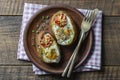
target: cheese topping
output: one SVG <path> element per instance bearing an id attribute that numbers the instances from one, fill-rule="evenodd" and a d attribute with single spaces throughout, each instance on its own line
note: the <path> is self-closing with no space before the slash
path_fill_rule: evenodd
<path id="1" fill-rule="evenodd" d="M 60 54 L 59 47 L 58 47 L 56 42 L 53 38 L 49 33 L 45 33 L 47 34 L 43 34 L 40 40 L 40 44 L 41 48 L 40 48 L 42 56 L 43 61 L 45 61 L 47 63 L 51 63 L 55 62 L 56 63 L 60 61 L 60 56 L 61 58 Z"/>
<path id="2" fill-rule="evenodd" d="M 71 43 L 73 41 L 75 32 L 74 33 L 73 29 L 74 31 L 72 23 L 69 17 L 67 15 L 66 17 L 67 23 L 67 24 L 63 26 L 65 27 L 61 27 L 58 25 L 54 24 L 52 28 L 58 43 L 62 44 L 63 45 Z"/>

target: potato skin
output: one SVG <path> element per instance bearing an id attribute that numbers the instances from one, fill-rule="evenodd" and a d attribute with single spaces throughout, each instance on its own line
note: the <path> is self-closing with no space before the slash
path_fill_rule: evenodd
<path id="1" fill-rule="evenodd" d="M 38 35 L 36 35 L 36 47 L 38 54 L 36 54 L 40 57 L 41 61 L 42 61 L 49 64 L 54 63 L 59 63 L 61 59 L 61 56 L 59 46 L 56 42 L 53 36 L 49 33 L 47 34 L 50 34 L 54 41 L 53 40 L 53 45 L 54 45 L 58 46 L 56 47 L 59 53 L 56 54 L 59 54 L 57 61 L 52 61 L 52 60 L 48 62 L 45 60 L 44 61 L 43 54 L 46 54 L 41 51 L 46 49 L 43 47 L 41 47 L 39 49 L 38 44 L 40 46 L 40 40 L 43 34 L 44 36 L 45 32 L 44 31 L 40 31 Z"/>
<path id="2" fill-rule="evenodd" d="M 67 12 L 64 11 L 58 11 L 58 12 L 56 12 L 55 14 L 54 13 L 50 21 L 51 31 L 53 34 L 55 38 L 57 38 L 55 37 L 55 34 L 53 30 L 54 25 L 56 25 L 56 23 L 55 23 L 54 18 L 55 18 L 55 15 L 59 14 L 59 13 L 63 13 L 68 16 L 71 22 L 73 28 L 73 31 L 74 31 L 74 36 L 72 42 L 64 45 L 58 43 L 59 45 L 62 45 L 62 46 L 69 46 L 72 45 L 75 41 L 77 39 L 78 32 L 75 24 L 72 18 Z M 57 39 L 56 39 L 57 40 Z"/>

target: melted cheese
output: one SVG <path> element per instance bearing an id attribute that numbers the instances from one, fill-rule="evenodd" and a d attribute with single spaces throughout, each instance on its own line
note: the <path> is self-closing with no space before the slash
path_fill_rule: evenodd
<path id="1" fill-rule="evenodd" d="M 38 52 L 42 54 L 40 55 L 42 60 L 47 63 L 59 63 L 59 62 L 61 58 L 60 51 L 58 46 L 56 42 L 53 38 L 49 33 L 48 33 L 44 34 L 44 36 L 45 38 L 43 39 L 47 39 L 46 36 L 47 35 L 49 35 L 53 41 L 51 45 L 46 47 L 43 47 L 40 43 L 40 47 L 38 48 Z M 51 51 L 54 50 L 54 52 Z M 47 40 L 43 40 L 45 41 Z"/>
<path id="2" fill-rule="evenodd" d="M 52 28 L 58 43 L 64 45 L 71 43 L 72 40 L 73 42 L 75 31 L 74 33 L 73 29 L 74 31 L 72 23 L 69 17 L 67 16 L 66 15 L 67 19 L 67 25 L 66 25 L 63 27 L 61 28 L 64 30 L 69 28 L 71 31 L 68 39 L 64 40 L 63 40 L 60 38 L 59 38 L 57 34 L 58 34 L 58 31 L 56 31 L 62 27 L 57 26 L 59 25 L 54 24 Z M 61 34 L 60 33 L 60 35 L 61 35 Z"/>
<path id="3" fill-rule="evenodd" d="M 43 54 L 43 60 L 48 63 L 49 63 L 53 62 L 51 63 L 55 62 L 58 63 L 60 60 L 60 56 L 61 58 L 60 54 L 59 49 L 57 45 L 53 45 L 48 48 L 44 49 L 45 50 L 45 54 Z M 53 49 L 55 50 L 55 53 L 51 53 L 52 48 Z"/>

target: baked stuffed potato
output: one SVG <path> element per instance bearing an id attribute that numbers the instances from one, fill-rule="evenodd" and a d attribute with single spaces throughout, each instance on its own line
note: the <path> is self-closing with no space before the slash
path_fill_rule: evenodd
<path id="1" fill-rule="evenodd" d="M 61 45 L 65 45 L 63 46 L 68 45 L 69 45 L 73 43 L 75 41 L 77 32 L 75 24 L 72 19 L 66 12 L 62 11 L 59 11 L 54 14 L 53 15 L 50 22 L 51 28 L 54 35 L 56 39 L 58 44 Z"/>
<path id="2" fill-rule="evenodd" d="M 58 46 L 55 40 L 50 33 L 45 33 L 41 31 L 37 36 L 37 44 L 40 46 L 37 46 L 38 55 L 40 56 L 43 62 L 48 63 L 59 63 L 59 62 L 61 58 L 60 51 Z"/>

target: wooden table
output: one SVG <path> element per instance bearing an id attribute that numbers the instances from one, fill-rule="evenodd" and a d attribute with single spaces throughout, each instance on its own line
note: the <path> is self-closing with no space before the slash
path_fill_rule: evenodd
<path id="1" fill-rule="evenodd" d="M 70 80 L 116 80 L 120 79 L 120 0 L 39 0 L 41 1 L 35 0 L 0 0 L 0 80 L 65 80 L 65 78 L 63 78 L 59 75 L 52 75 L 38 76 L 34 75 L 33 71 L 32 70 L 31 63 L 23 61 L 20 61 L 16 59 L 17 53 L 17 49 L 19 36 L 20 32 L 20 28 L 22 20 L 22 16 L 24 4 L 26 2 L 31 3 L 46 4 L 48 5 L 58 3 L 62 3 L 71 5 L 78 8 L 82 8 L 91 9 L 98 8 L 103 11 L 103 32 L 102 51 L 102 64 L 103 66 L 101 71 L 91 72 L 75 73 L 74 76 L 71 77 Z"/>

